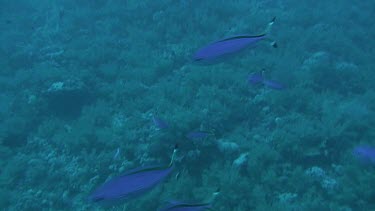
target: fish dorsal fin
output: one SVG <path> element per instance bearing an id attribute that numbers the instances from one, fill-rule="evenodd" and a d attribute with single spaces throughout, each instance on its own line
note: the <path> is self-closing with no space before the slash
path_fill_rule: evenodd
<path id="1" fill-rule="evenodd" d="M 179 208 L 196 207 L 207 207 L 207 209 L 210 205 L 211 207 L 210 203 L 192 203 L 188 202 L 174 201 L 169 201 L 168 204 L 169 204 L 168 206 L 169 210 L 171 208 Z"/>
<path id="2" fill-rule="evenodd" d="M 170 163 L 167 165 L 157 165 L 142 167 L 135 168 L 128 171 L 121 175 L 122 176 L 126 176 L 135 174 L 149 171 L 160 170 L 168 169 L 168 168 L 172 167 L 172 166 L 174 162 L 177 151 L 178 146 L 176 145 L 173 151 L 173 152 Z"/>
<path id="3" fill-rule="evenodd" d="M 256 35 L 238 35 L 222 39 L 216 42 L 223 42 L 232 40 L 243 39 L 260 38 L 265 36 L 270 32 L 273 25 L 275 21 L 276 17 L 273 17 L 273 18 L 268 24 L 265 30 L 262 34 Z"/>
<path id="4" fill-rule="evenodd" d="M 267 34 L 262 33 L 264 34 L 256 35 L 239 35 L 231 37 L 225 38 L 216 42 L 216 43 L 228 41 L 233 40 L 245 39 L 258 38 L 264 37 Z"/>
<path id="5" fill-rule="evenodd" d="M 151 166 L 148 166 L 135 168 L 127 171 L 120 176 L 126 176 L 133 175 L 135 174 L 149 171 L 160 170 L 166 169 L 170 167 L 168 164 L 168 166 L 162 165 L 155 165 Z"/>

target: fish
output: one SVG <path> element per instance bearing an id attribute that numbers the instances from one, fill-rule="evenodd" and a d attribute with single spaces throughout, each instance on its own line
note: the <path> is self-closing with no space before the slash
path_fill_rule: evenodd
<path id="1" fill-rule="evenodd" d="M 174 161 L 177 151 L 177 144 L 174 149 L 172 154 L 170 163 L 167 165 L 162 165 L 146 167 L 142 167 L 133 169 L 126 172 L 122 175 L 114 178 L 105 183 L 94 190 L 89 196 L 89 201 L 96 203 L 108 204 L 112 204 L 114 202 L 118 202 L 121 200 L 128 200 L 132 198 L 136 197 L 150 190 L 158 184 L 162 182 L 167 176 L 171 174 L 174 166 Z"/>
<path id="2" fill-rule="evenodd" d="M 213 132 L 201 131 L 192 131 L 186 134 L 186 136 L 187 138 L 192 140 L 197 139 L 203 139 L 211 135 L 214 135 Z"/>
<path id="3" fill-rule="evenodd" d="M 172 202 L 167 206 L 163 208 L 160 210 L 158 211 L 197 211 L 212 210 L 211 205 L 210 203 L 197 203 L 197 204 L 182 202 L 178 202 Z"/>
<path id="4" fill-rule="evenodd" d="M 248 78 L 248 82 L 251 84 L 255 85 L 263 82 L 264 78 L 263 80 L 263 75 L 259 73 L 255 73 L 251 75 Z"/>
<path id="5" fill-rule="evenodd" d="M 253 73 L 255 74 L 250 75 L 247 80 L 249 84 L 256 85 L 261 84 L 267 87 L 272 89 L 279 90 L 285 89 L 285 86 L 279 82 L 277 81 L 265 79 L 263 72 L 262 74 L 258 73 Z"/>
<path id="6" fill-rule="evenodd" d="M 353 155 L 360 161 L 365 164 L 370 164 L 375 165 L 375 147 L 369 146 L 358 146 L 353 149 Z"/>
<path id="7" fill-rule="evenodd" d="M 169 128 L 169 126 L 167 122 L 160 118 L 153 116 L 152 119 L 153 124 L 159 129 L 164 129 Z"/>
<path id="8" fill-rule="evenodd" d="M 264 85 L 267 87 L 272 88 L 270 89 L 281 90 L 285 88 L 285 86 L 284 85 L 276 81 L 270 80 L 263 80 L 262 84 L 263 82 L 263 86 Z"/>
<path id="9" fill-rule="evenodd" d="M 220 62 L 220 58 L 222 58 L 236 53 L 246 48 L 253 46 L 259 42 L 259 41 L 267 39 L 267 36 L 271 28 L 275 21 L 275 16 L 269 23 L 264 33 L 257 35 L 249 35 L 247 34 L 243 35 L 239 35 L 226 38 L 213 42 L 199 49 L 193 54 L 192 58 L 193 62 L 204 63 L 216 63 Z M 277 43 L 274 41 L 272 41 L 271 45 L 277 49 Z"/>
<path id="10" fill-rule="evenodd" d="M 213 210 L 212 208 L 212 204 L 215 200 L 217 196 L 220 192 L 220 189 L 217 189 L 212 195 L 211 199 L 206 203 L 192 203 L 176 201 L 169 202 L 169 204 L 165 207 L 158 211 L 196 211 Z"/>

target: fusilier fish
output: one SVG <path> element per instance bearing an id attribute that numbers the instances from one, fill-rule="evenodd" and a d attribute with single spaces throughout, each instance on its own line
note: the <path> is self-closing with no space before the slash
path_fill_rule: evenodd
<path id="1" fill-rule="evenodd" d="M 266 39 L 269 32 L 276 18 L 273 18 L 269 23 L 264 33 L 257 35 L 244 35 L 234 36 L 219 40 L 209 44 L 207 46 L 203 47 L 196 51 L 193 55 L 193 61 L 198 62 L 209 63 L 213 63 L 220 62 L 220 59 L 238 52 L 246 48 L 253 46 L 260 41 Z M 277 43 L 273 41 L 271 44 L 273 47 L 277 47 Z"/>

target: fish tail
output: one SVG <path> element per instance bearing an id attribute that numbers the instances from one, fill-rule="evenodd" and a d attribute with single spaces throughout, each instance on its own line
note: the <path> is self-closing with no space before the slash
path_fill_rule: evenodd
<path id="1" fill-rule="evenodd" d="M 212 195 L 210 200 L 209 201 L 210 205 L 211 204 L 215 201 L 217 197 L 220 193 L 220 188 L 217 188 L 216 190 Z"/>
<path id="2" fill-rule="evenodd" d="M 276 19 L 276 17 L 273 17 L 273 18 L 268 24 L 264 32 L 265 35 L 269 33 L 271 30 L 274 23 Z"/>
<path id="3" fill-rule="evenodd" d="M 276 17 L 273 17 L 271 21 L 268 24 L 263 34 L 265 36 L 270 33 L 271 30 L 274 23 L 276 19 Z M 268 38 L 266 36 L 266 39 L 270 41 L 270 45 L 274 48 L 277 48 L 278 46 L 276 41 Z"/>
<path id="4" fill-rule="evenodd" d="M 170 164 L 167 166 L 170 167 L 173 165 L 178 148 L 178 145 L 176 144 L 173 151 L 173 155 L 172 153 Z"/>

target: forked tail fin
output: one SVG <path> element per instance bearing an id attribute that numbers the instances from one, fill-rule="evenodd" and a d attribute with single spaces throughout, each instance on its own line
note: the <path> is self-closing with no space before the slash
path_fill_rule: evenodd
<path id="1" fill-rule="evenodd" d="M 214 202 L 219 194 L 220 194 L 220 188 L 217 188 L 216 190 L 212 195 L 210 200 L 209 201 L 210 204 Z"/>
<path id="2" fill-rule="evenodd" d="M 264 35 L 268 35 L 269 34 L 276 19 L 276 17 L 273 17 L 271 21 L 268 24 L 264 32 Z M 275 48 L 279 47 L 278 46 L 276 41 L 268 38 L 265 39 L 270 40 L 270 45 Z"/>
<path id="3" fill-rule="evenodd" d="M 169 166 L 170 167 L 173 165 L 175 158 L 178 148 L 178 144 L 176 144 L 173 150 L 173 155 L 172 153 L 171 160 Z"/>
<path id="4" fill-rule="evenodd" d="M 264 34 L 268 34 L 271 30 L 274 23 L 276 19 L 276 17 L 273 17 L 273 18 L 268 24 L 264 32 Z"/>

